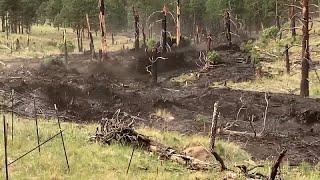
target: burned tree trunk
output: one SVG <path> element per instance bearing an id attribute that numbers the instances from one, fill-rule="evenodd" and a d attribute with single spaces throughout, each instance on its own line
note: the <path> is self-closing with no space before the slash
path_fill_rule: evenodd
<path id="1" fill-rule="evenodd" d="M 5 25 L 6 19 L 4 13 L 1 17 L 1 22 L 2 30 L 1 28 L 2 32 L 3 32 L 7 31 L 5 29 Z"/>
<path id="2" fill-rule="evenodd" d="M 106 31 L 105 14 L 105 5 L 104 0 L 99 0 L 99 19 L 101 35 L 101 44 L 102 56 L 101 60 L 105 60 L 104 59 L 107 55 L 107 48 L 106 35 Z"/>
<path id="3" fill-rule="evenodd" d="M 86 14 L 86 18 L 88 31 L 90 40 L 89 47 L 90 45 L 90 50 L 92 57 L 92 59 L 94 59 L 96 55 L 95 54 L 94 46 L 93 37 L 91 29 L 90 22 L 88 15 L 89 14 Z"/>
<path id="4" fill-rule="evenodd" d="M 82 53 L 83 51 L 83 42 L 84 32 L 84 28 L 82 28 L 81 32 L 82 32 L 80 36 L 80 47 Z"/>
<path id="5" fill-rule="evenodd" d="M 229 46 L 232 46 L 231 30 L 231 25 L 230 12 L 226 11 L 225 14 L 225 20 L 226 36 L 228 43 Z"/>
<path id="6" fill-rule="evenodd" d="M 279 31 L 281 28 L 280 21 L 280 17 L 278 13 L 278 0 L 276 0 L 276 19 L 275 17 L 276 21 L 276 26 L 278 29 Z"/>
<path id="7" fill-rule="evenodd" d="M 151 53 L 152 67 L 152 80 L 153 84 L 157 84 L 158 75 L 157 64 L 158 66 L 157 57 L 157 49 L 155 48 L 153 48 Z"/>
<path id="8" fill-rule="evenodd" d="M 111 33 L 112 38 L 111 36 L 112 40 L 112 45 L 114 45 L 115 44 L 114 33 Z"/>
<path id="9" fill-rule="evenodd" d="M 180 44 L 181 38 L 181 22 L 180 18 L 181 14 L 180 5 L 180 0 L 177 0 L 177 25 L 176 29 L 177 27 L 176 31 L 177 30 L 176 34 L 177 32 L 176 37 L 177 35 L 176 39 L 177 37 L 177 46 L 181 45 Z"/>
<path id="10" fill-rule="evenodd" d="M 76 31 L 77 39 L 78 51 L 81 52 L 80 38 L 80 35 L 81 33 L 79 28 L 77 28 Z"/>
<path id="11" fill-rule="evenodd" d="M 199 30 L 199 25 L 197 25 L 196 28 L 196 43 L 199 44 L 200 43 Z"/>
<path id="12" fill-rule="evenodd" d="M 143 43 L 143 48 L 146 48 L 147 47 L 146 38 L 145 29 L 145 25 L 143 25 L 142 29 Z"/>
<path id="13" fill-rule="evenodd" d="M 302 18 L 303 23 L 302 32 L 303 32 L 302 43 L 302 60 L 301 75 L 300 94 L 300 95 L 304 97 L 308 97 L 309 95 L 309 62 L 310 58 L 309 41 L 309 0 L 302 0 L 302 12 L 303 20 Z"/>
<path id="14" fill-rule="evenodd" d="M 67 44 L 66 35 L 66 31 L 65 29 L 63 34 L 64 48 L 64 52 L 65 62 L 67 66 L 68 64 L 68 53 Z"/>
<path id="15" fill-rule="evenodd" d="M 292 7 L 291 5 L 289 15 L 289 19 L 291 26 L 291 34 L 294 39 L 295 39 L 296 36 L 296 34 L 297 36 L 295 27 L 296 25 L 295 10 L 295 6 L 296 0 L 292 0 Z"/>
<path id="16" fill-rule="evenodd" d="M 165 5 L 163 8 L 162 28 L 162 54 L 165 54 L 167 51 L 167 9 Z"/>
<path id="17" fill-rule="evenodd" d="M 286 69 L 287 74 L 290 74 L 290 63 L 289 52 L 289 48 L 288 44 L 286 44 L 285 49 L 285 55 Z"/>
<path id="18" fill-rule="evenodd" d="M 133 5 L 134 22 L 135 30 L 135 42 L 134 46 L 136 51 L 138 51 L 140 46 L 139 41 L 140 37 L 139 24 L 139 18 L 140 18 L 138 13 L 135 9 Z"/>

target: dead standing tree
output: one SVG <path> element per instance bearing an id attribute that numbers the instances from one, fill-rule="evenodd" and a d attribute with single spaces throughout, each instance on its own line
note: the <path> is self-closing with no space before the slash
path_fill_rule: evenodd
<path id="1" fill-rule="evenodd" d="M 161 51 L 163 56 L 167 51 L 167 9 L 166 5 L 164 5 L 163 10 L 162 27 L 162 49 Z"/>
<path id="2" fill-rule="evenodd" d="M 136 11 L 134 6 L 132 7 L 134 18 L 135 34 L 135 42 L 134 47 L 136 51 L 138 51 L 140 46 L 139 41 L 140 37 L 139 22 L 139 17 L 140 19 L 138 12 Z"/>
<path id="3" fill-rule="evenodd" d="M 63 33 L 64 48 L 64 54 L 66 66 L 68 66 L 68 52 L 67 43 L 66 34 L 66 30 L 64 30 Z"/>
<path id="4" fill-rule="evenodd" d="M 302 17 L 303 15 L 302 24 L 303 22 L 302 31 L 303 35 L 302 36 L 302 60 L 301 75 L 300 94 L 300 95 L 304 97 L 308 97 L 309 95 L 309 64 L 310 58 L 309 39 L 309 0 L 302 0 Z"/>
<path id="5" fill-rule="evenodd" d="M 181 38 L 181 22 L 180 18 L 181 14 L 180 4 L 180 0 L 177 0 L 177 22 L 175 23 L 177 23 L 176 27 L 177 25 L 176 30 L 177 31 L 176 34 L 177 42 L 177 46 L 181 45 L 180 44 Z"/>
<path id="6" fill-rule="evenodd" d="M 231 31 L 231 22 L 230 13 L 231 12 L 227 11 L 225 13 L 225 19 L 224 17 L 225 21 L 225 26 L 226 32 L 225 30 L 227 41 L 228 41 L 228 45 L 231 46 L 232 46 L 232 42 Z"/>
<path id="7" fill-rule="evenodd" d="M 292 2 L 291 6 L 289 10 L 289 19 L 291 27 L 291 34 L 294 39 L 295 39 L 296 35 L 297 35 L 296 32 L 296 19 L 295 15 L 296 17 L 295 8 L 296 0 L 292 0 Z"/>
<path id="8" fill-rule="evenodd" d="M 104 0 L 99 0 L 99 20 L 101 35 L 101 48 L 102 54 L 101 61 L 102 59 L 102 62 L 107 55 L 107 47 L 106 34 L 106 30 L 105 13 L 105 5 Z"/>
<path id="9" fill-rule="evenodd" d="M 90 50 L 92 57 L 91 56 L 92 60 L 96 57 L 95 52 L 94 46 L 93 37 L 91 29 L 90 22 L 88 14 L 86 14 L 86 19 L 88 31 L 88 33 L 90 40 L 89 47 L 90 45 Z"/>

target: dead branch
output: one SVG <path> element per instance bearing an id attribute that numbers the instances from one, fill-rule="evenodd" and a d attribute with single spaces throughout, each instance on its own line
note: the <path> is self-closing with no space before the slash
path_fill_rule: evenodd
<path id="1" fill-rule="evenodd" d="M 263 128 L 260 133 L 258 133 L 259 137 L 260 135 L 261 137 L 264 132 L 266 128 L 266 122 L 267 116 L 269 105 L 268 96 L 266 92 L 265 94 L 265 98 L 266 104 L 264 116 L 263 123 Z"/>
<path id="2" fill-rule="evenodd" d="M 218 113 L 219 102 L 217 102 L 214 104 L 214 108 L 212 118 L 211 134 L 210 143 L 210 151 L 217 161 L 220 163 L 221 167 L 221 171 L 227 170 L 226 164 L 225 166 L 223 159 L 220 156 L 215 150 L 215 142 L 217 131 L 217 124 L 218 120 L 219 112 Z"/>
<path id="3" fill-rule="evenodd" d="M 271 172 L 270 176 L 270 180 L 275 180 L 276 177 L 278 173 L 278 170 L 283 159 L 284 158 L 287 151 L 285 148 L 280 154 L 277 160 L 273 166 Z"/>
<path id="4" fill-rule="evenodd" d="M 100 124 L 100 128 L 97 128 L 96 134 L 89 139 L 92 141 L 99 142 L 104 144 L 119 143 L 125 145 L 130 145 L 141 148 L 150 152 L 157 154 L 161 159 L 170 160 L 174 161 L 178 163 L 186 166 L 190 169 L 195 170 L 208 170 L 213 168 L 213 164 L 208 163 L 195 158 L 184 154 L 172 148 L 155 141 L 144 135 L 140 134 L 133 129 L 134 125 L 134 117 L 129 116 L 129 115 L 118 110 L 111 118 L 103 118 Z"/>

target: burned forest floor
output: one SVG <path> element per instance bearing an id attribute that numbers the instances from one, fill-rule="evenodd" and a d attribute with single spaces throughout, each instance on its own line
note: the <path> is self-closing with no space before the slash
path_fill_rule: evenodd
<path id="1" fill-rule="evenodd" d="M 112 52 L 104 62 L 92 61 L 90 55 L 70 54 L 68 67 L 62 63 L 64 58 L 58 55 L 41 58 L 33 58 L 29 59 L 19 58 L 7 60 L 1 60 L 0 89 L 3 98 L 2 105 L 8 112 L 12 108 L 10 93 L 15 90 L 13 107 L 15 113 L 20 115 L 29 117 L 33 117 L 33 99 L 35 98 L 38 109 L 37 113 L 46 118 L 54 117 L 54 104 L 56 104 L 63 120 L 79 123 L 99 122 L 103 117 L 112 116 L 118 109 L 137 117 L 136 126 L 153 128 L 170 131 L 175 131 L 185 134 L 197 134 L 208 135 L 211 125 L 211 118 L 214 102 L 220 101 L 220 138 L 229 141 L 235 142 L 252 155 L 255 160 L 273 160 L 284 147 L 288 149 L 287 158 L 291 166 L 304 162 L 316 164 L 320 161 L 320 99 L 310 99 L 288 94 L 242 90 L 234 88 L 234 83 L 250 82 L 257 78 L 255 68 L 251 63 L 247 62 L 248 55 L 237 48 L 228 49 L 227 47 L 220 46 L 215 48 L 223 61 L 207 70 L 202 70 L 197 64 L 200 48 L 173 49 L 168 55 L 168 59 L 159 61 L 159 81 L 157 85 L 152 84 L 150 75 L 145 68 L 147 56 L 144 52 Z M 252 133 L 261 134 L 261 136 L 253 137 Z M 230 81 L 233 85 L 229 86 Z"/>

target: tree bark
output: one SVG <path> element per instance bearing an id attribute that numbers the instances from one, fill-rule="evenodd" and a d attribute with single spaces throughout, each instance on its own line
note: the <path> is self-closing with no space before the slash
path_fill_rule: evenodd
<path id="1" fill-rule="evenodd" d="M 139 18 L 140 18 L 138 13 L 135 9 L 133 5 L 134 22 L 135 30 L 135 42 L 134 46 L 136 51 L 138 51 L 140 46 L 139 41 L 140 36 L 139 25 Z"/>
<path id="2" fill-rule="evenodd" d="M 102 56 L 101 60 L 103 61 L 104 59 L 107 55 L 107 49 L 106 34 L 106 30 L 105 13 L 105 5 L 104 0 L 99 0 L 99 19 L 101 35 L 101 46 Z"/>
<path id="3" fill-rule="evenodd" d="M 289 52 L 289 48 L 288 44 L 286 44 L 285 49 L 285 55 L 286 69 L 287 74 L 290 74 L 290 63 Z"/>
<path id="4" fill-rule="evenodd" d="M 90 43 L 89 44 L 92 57 L 90 58 L 94 59 L 96 57 L 95 53 L 94 44 L 93 37 L 91 29 L 90 22 L 88 14 L 86 14 L 86 18 L 88 31 L 90 40 Z"/>
<path id="5" fill-rule="evenodd" d="M 180 44 L 181 38 L 181 23 L 180 19 L 181 13 L 180 4 L 180 0 L 177 0 L 177 23 L 176 27 L 177 25 L 176 29 L 177 27 L 176 32 L 177 30 L 176 34 L 177 38 L 176 36 L 177 40 L 177 46 L 181 45 Z"/>
<path id="6" fill-rule="evenodd" d="M 295 9 L 296 0 L 292 0 L 292 6 L 290 8 L 289 16 L 289 20 L 291 24 L 291 34 L 294 39 L 295 39 L 296 35 L 297 35 L 296 32 L 295 26 L 296 26 Z"/>
<path id="7" fill-rule="evenodd" d="M 230 12 L 226 11 L 225 14 L 225 20 L 226 36 L 228 43 L 229 46 L 232 46 L 232 42 L 231 31 L 231 25 Z"/>
<path id="8" fill-rule="evenodd" d="M 167 52 L 167 47 L 166 49 L 167 43 L 167 9 L 165 5 L 163 8 L 162 28 L 162 52 L 163 54 Z"/>
<path id="9" fill-rule="evenodd" d="M 302 18 L 303 25 L 302 30 L 303 34 L 302 41 L 302 60 L 301 75 L 300 94 L 300 95 L 304 97 L 308 97 L 309 95 L 309 62 L 310 58 L 309 41 L 309 0 L 302 0 L 302 12 L 303 20 Z"/>

